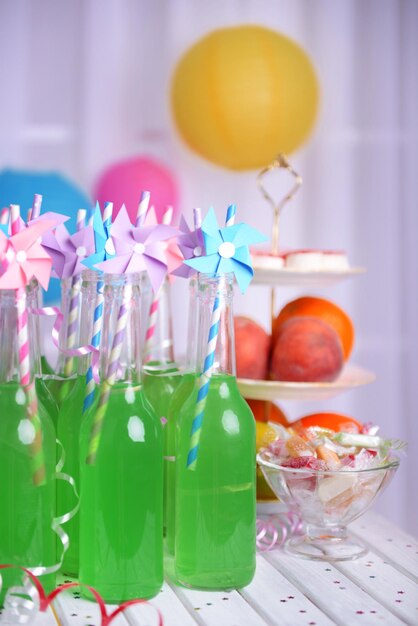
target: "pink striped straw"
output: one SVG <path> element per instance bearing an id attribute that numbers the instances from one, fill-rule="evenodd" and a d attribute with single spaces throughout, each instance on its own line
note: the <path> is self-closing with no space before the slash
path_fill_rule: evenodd
<path id="1" fill-rule="evenodd" d="M 6 207 L 5 207 L 1 210 L 0 219 L 0 224 L 4 225 L 8 224 L 9 218 L 9 209 Z"/>
<path id="2" fill-rule="evenodd" d="M 129 315 L 129 311 L 132 295 L 132 285 L 125 285 L 123 293 L 123 301 L 119 308 L 116 329 L 111 350 L 106 374 L 106 378 L 101 388 L 99 400 L 96 412 L 93 421 L 90 437 L 86 464 L 94 464 L 96 458 L 100 440 L 103 423 L 108 407 L 112 387 L 115 383 L 118 375 L 121 354 Z"/>
<path id="3" fill-rule="evenodd" d="M 79 323 L 79 297 L 81 285 L 80 277 L 75 275 L 72 279 L 68 317 L 67 334 L 67 349 L 71 349 L 75 347 Z M 79 231 L 84 227 L 87 213 L 85 209 L 79 209 L 77 213 L 76 223 L 77 231 Z M 74 357 L 70 357 L 65 361 L 64 372 L 64 376 L 70 376 L 73 374 L 74 362 Z"/>
<path id="4" fill-rule="evenodd" d="M 34 436 L 33 441 L 30 446 L 31 455 L 32 477 L 34 484 L 41 485 L 45 482 L 46 476 L 46 472 L 42 444 L 42 438 L 41 427 L 38 412 L 38 402 L 34 383 L 31 379 L 30 372 L 30 359 L 28 325 L 28 316 L 26 304 L 26 293 L 24 288 L 18 288 L 16 292 L 17 322 L 18 352 L 18 365 L 20 382 L 24 390 L 26 397 L 26 409 L 27 415 L 34 429 Z M 20 229 L 20 207 L 17 205 L 10 205 L 11 232 L 13 236 L 18 233 Z"/>
<path id="5" fill-rule="evenodd" d="M 150 307 L 148 318 L 147 328 L 145 338 L 145 360 L 146 362 L 150 360 L 152 355 L 152 350 L 154 337 L 157 323 L 159 306 L 160 292 L 157 292 L 154 297 Z M 162 219 L 162 224 L 167 225 L 171 224 L 173 216 L 173 207 L 168 205 Z"/>
<path id="6" fill-rule="evenodd" d="M 137 211 L 136 222 L 136 227 L 140 227 L 143 226 L 149 206 L 150 198 L 150 191 L 142 191 L 140 201 L 138 205 Z"/>
<path id="7" fill-rule="evenodd" d="M 41 208 L 43 196 L 40 194 L 34 194 L 34 197 L 31 212 L 31 219 L 35 219 L 39 217 L 41 212 Z"/>

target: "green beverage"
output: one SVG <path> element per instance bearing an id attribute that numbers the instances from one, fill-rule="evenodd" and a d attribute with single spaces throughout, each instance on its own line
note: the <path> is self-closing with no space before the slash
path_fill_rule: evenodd
<path id="1" fill-rule="evenodd" d="M 45 411 L 49 416 L 51 418 L 55 428 L 57 427 L 58 409 L 57 403 L 56 403 L 44 381 L 41 377 L 37 376 L 35 378 L 35 386 L 38 399 L 39 402 L 43 407 Z"/>
<path id="2" fill-rule="evenodd" d="M 43 375 L 53 375 L 54 372 L 47 359 L 43 354 L 41 357 L 41 371 Z"/>
<path id="3" fill-rule="evenodd" d="M 80 507 L 80 580 L 84 583 L 94 586 L 108 603 L 116 603 L 135 598 L 150 598 L 159 593 L 163 580 L 162 511 L 162 485 L 163 477 L 162 456 L 163 442 L 162 429 L 140 387 L 135 388 L 124 383 L 116 383 L 111 391 L 108 408 L 104 421 L 96 460 L 93 465 L 86 464 L 89 438 L 97 404 L 97 400 L 87 414 L 81 428 L 80 449 L 81 498 Z"/>
<path id="4" fill-rule="evenodd" d="M 178 581 L 186 586 L 212 590 L 239 588 L 249 584 L 255 573 L 256 507 L 256 456 L 255 423 L 251 410 L 240 394 L 236 381 L 232 307 L 233 287 L 233 276 L 228 274 L 221 278 L 200 274 L 198 280 L 199 324 L 197 347 L 197 378 L 192 391 L 181 409 L 176 425 L 175 502 L 175 570 Z M 187 467 L 192 431 L 197 449 L 197 457 L 191 466 Z M 219 321 L 214 322 L 212 316 L 215 299 L 218 305 Z M 208 337 L 214 338 L 213 328 L 216 328 L 216 342 L 211 342 L 211 351 L 208 352 Z M 201 425 L 194 423 L 196 415 L 203 415 Z M 199 389 L 201 400 L 197 411 L 196 407 Z"/>
<path id="5" fill-rule="evenodd" d="M 165 427 L 165 453 L 164 466 L 166 470 L 165 476 L 166 508 L 166 545 L 169 552 L 174 555 L 175 543 L 175 498 L 176 444 L 176 430 L 181 410 L 183 406 L 193 390 L 196 379 L 196 372 L 187 372 L 181 376 L 181 380 L 174 392 L 170 402 L 167 417 L 167 423 Z"/>
<path id="6" fill-rule="evenodd" d="M 163 366 L 154 362 L 146 365 L 143 371 L 143 386 L 145 394 L 158 418 L 160 419 L 168 419 L 168 411 L 171 400 L 181 379 L 181 375 L 175 364 L 168 365 L 166 370 Z M 167 500 L 167 474 L 169 462 L 167 460 L 168 452 L 167 429 L 167 422 L 163 427 L 164 453 L 164 505 L 163 507 L 164 529 L 166 529 Z"/>
<path id="7" fill-rule="evenodd" d="M 255 525 L 256 521 L 255 500 L 255 422 L 250 409 L 240 394 L 234 377 L 220 374 L 212 377 L 207 399 L 196 468 L 193 472 L 185 466 L 190 445 L 190 431 L 195 412 L 197 385 L 180 414 L 176 468 L 177 477 L 176 490 L 177 495 L 175 561 L 176 574 L 181 584 L 206 589 L 226 589 L 239 588 L 249 584 L 255 574 Z"/>
<path id="8" fill-rule="evenodd" d="M 80 581 L 97 589 L 107 603 L 118 603 L 135 598 L 151 598 L 160 591 L 163 580 L 163 435 L 161 423 L 144 393 L 141 382 L 140 278 L 138 274 L 126 275 L 104 275 L 104 307 L 100 349 L 101 377 L 102 383 L 98 386 L 94 403 L 87 411 L 81 424 L 80 447 Z"/>
<path id="9" fill-rule="evenodd" d="M 76 376 L 67 377 L 54 375 L 52 376 L 44 376 L 43 380 L 47 388 L 53 399 L 56 403 L 58 407 L 59 411 L 63 405 L 67 400 L 74 386 L 76 381 Z"/>
<path id="10" fill-rule="evenodd" d="M 80 467 L 79 446 L 80 430 L 83 417 L 83 404 L 85 395 L 86 383 L 85 375 L 79 375 L 66 402 L 62 406 L 58 417 L 57 436 L 63 447 L 65 455 L 65 462 L 62 470 L 73 478 L 78 491 L 80 486 Z M 63 528 L 68 535 L 70 540 L 69 547 L 65 555 L 62 570 L 64 574 L 77 577 L 79 569 L 79 514 L 76 514 L 73 518 L 64 524 Z M 74 508 L 75 502 L 73 491 L 66 482 L 57 481 L 57 509 L 58 515 L 64 514 Z"/>
<path id="11" fill-rule="evenodd" d="M 5 382 L 0 384 L 0 498 L 1 504 L 0 527 L 0 562 L 17 564 L 25 567 L 50 566 L 56 564 L 56 536 L 51 527 L 55 511 L 55 434 L 52 422 L 40 403 L 39 412 L 42 434 L 42 442 L 46 471 L 46 479 L 43 485 L 35 485 L 32 478 L 31 461 L 31 444 L 33 436 L 32 427 L 27 417 L 24 391 L 17 382 Z M 0 606 L 4 602 L 4 592 L 12 585 L 21 585 L 23 575 L 17 570 L 2 570 L 3 588 L 0 598 Z M 55 574 L 39 576 L 44 588 L 49 592 L 55 585 Z"/>

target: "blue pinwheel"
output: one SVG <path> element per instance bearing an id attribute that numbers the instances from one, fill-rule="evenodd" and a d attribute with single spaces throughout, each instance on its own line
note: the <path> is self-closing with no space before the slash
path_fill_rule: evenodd
<path id="1" fill-rule="evenodd" d="M 186 260 L 185 264 L 202 273 L 217 275 L 223 275 L 227 273 L 233 273 L 240 289 L 244 294 L 253 277 L 253 269 L 248 245 L 266 241 L 267 238 L 257 230 L 242 222 L 235 225 L 220 228 L 214 211 L 211 207 L 202 224 L 202 231 L 205 244 L 206 255 Z"/>
<path id="2" fill-rule="evenodd" d="M 103 220 L 102 214 L 100 208 L 99 203 L 97 203 L 93 214 L 93 225 L 95 245 L 95 252 L 83 260 L 83 264 L 90 269 L 94 269 L 97 264 L 115 257 L 115 250 L 112 238 L 110 232 L 111 220 Z"/>

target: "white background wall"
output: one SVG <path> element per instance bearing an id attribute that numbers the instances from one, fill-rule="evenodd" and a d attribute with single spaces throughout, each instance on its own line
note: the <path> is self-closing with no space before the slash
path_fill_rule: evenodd
<path id="1" fill-rule="evenodd" d="M 384 433 L 410 440 L 410 451 L 389 491 L 381 498 L 378 508 L 393 520 L 416 532 L 418 523 L 417 482 L 418 329 L 417 252 L 418 222 L 418 2 L 412 0 L 210 0 L 0 0 L 0 166 L 61 169 L 89 191 L 101 167 L 118 158 L 137 153 L 153 155 L 173 168 L 180 182 L 184 211 L 190 216 L 192 206 L 215 206 L 221 215 L 229 201 L 236 201 L 242 218 L 258 223 L 262 213 L 266 232 L 270 227 L 270 211 L 255 188 L 255 173 L 231 173 L 206 163 L 183 146 L 172 126 L 167 95 L 170 76 L 180 53 L 211 29 L 241 23 L 259 23 L 281 31 L 299 42 L 312 56 L 321 83 L 321 109 L 316 131 L 306 147 L 290 158 L 296 170 L 304 176 L 304 188 L 285 212 L 282 228 L 283 246 L 346 248 L 353 264 L 368 266 L 367 275 L 322 293 L 346 308 L 356 324 L 357 340 L 352 360 L 376 371 L 379 379 L 372 386 L 348 393 L 331 402 L 300 406 L 288 402 L 284 408 L 292 415 L 315 410 L 340 410 L 380 424 Z M 237 310 L 268 324 L 268 291 L 254 286 L 244 298 L 236 296 Z M 177 344 L 181 352 L 185 339 L 183 294 L 186 285 L 175 286 L 175 319 Z M 297 296 L 298 292 L 287 288 L 278 295 L 284 301 Z"/>

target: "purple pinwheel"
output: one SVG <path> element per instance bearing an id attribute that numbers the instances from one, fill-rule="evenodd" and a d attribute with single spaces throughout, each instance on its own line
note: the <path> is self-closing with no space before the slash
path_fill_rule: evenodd
<path id="1" fill-rule="evenodd" d="M 177 244 L 185 260 L 197 258 L 205 254 L 204 249 L 204 238 L 202 233 L 201 224 L 200 209 L 194 209 L 194 230 L 190 229 L 184 217 L 182 215 L 180 222 L 180 234 L 177 238 Z M 172 273 L 174 275 L 188 278 L 196 273 L 196 269 L 182 262 Z"/>
<path id="2" fill-rule="evenodd" d="M 96 269 L 111 273 L 129 273 L 145 271 L 148 273 L 153 290 L 157 292 L 162 283 L 167 272 L 166 254 L 163 242 L 176 235 L 176 229 L 166 225 L 139 227 L 133 226 L 124 204 L 110 228 L 111 235 L 115 250 L 115 256 L 95 265 Z"/>
<path id="3" fill-rule="evenodd" d="M 264 241 L 268 239 L 258 231 L 245 223 L 241 223 L 220 229 L 214 211 L 210 209 L 202 224 L 202 230 L 206 254 L 192 259 L 186 260 L 185 263 L 199 272 L 216 275 L 222 275 L 228 273 L 233 273 L 243 294 L 253 278 L 253 269 L 248 245 Z"/>
<path id="4" fill-rule="evenodd" d="M 81 229 L 72 235 L 70 235 L 66 227 L 62 224 L 56 227 L 55 232 L 49 232 L 44 235 L 42 242 L 43 247 L 51 257 L 53 266 L 54 275 L 61 279 L 65 279 L 79 275 L 86 267 L 81 263 L 95 251 L 94 234 L 92 226 L 87 226 Z"/>

